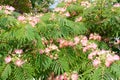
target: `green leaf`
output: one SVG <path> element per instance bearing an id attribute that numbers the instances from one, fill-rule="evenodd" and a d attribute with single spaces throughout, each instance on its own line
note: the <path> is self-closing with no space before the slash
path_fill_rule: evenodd
<path id="1" fill-rule="evenodd" d="M 0 75 L 2 80 L 6 80 L 10 75 L 12 71 L 11 68 L 11 67 L 8 63 L 7 65 L 3 65 L 2 68 L 0 67 L 2 70 L 0 70 Z"/>

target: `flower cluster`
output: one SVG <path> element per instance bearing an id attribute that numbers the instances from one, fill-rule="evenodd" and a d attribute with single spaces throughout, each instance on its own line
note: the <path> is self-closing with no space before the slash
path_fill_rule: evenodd
<path id="1" fill-rule="evenodd" d="M 62 12 L 62 13 L 66 11 L 66 8 L 62 7 L 64 8 L 60 7 L 58 7 L 53 10 L 56 12 Z"/>
<path id="2" fill-rule="evenodd" d="M 78 80 L 78 73 L 77 72 L 67 73 L 66 72 L 62 74 L 55 77 L 54 74 L 53 72 L 48 79 L 49 80 Z"/>
<path id="3" fill-rule="evenodd" d="M 78 0 L 64 0 L 64 2 L 73 3 L 71 2 L 76 2 Z"/>
<path id="4" fill-rule="evenodd" d="M 101 36 L 98 34 L 90 34 L 89 39 L 96 40 L 100 41 L 101 40 Z"/>
<path id="5" fill-rule="evenodd" d="M 100 66 L 102 63 L 105 64 L 106 67 L 110 67 L 111 64 L 115 61 L 120 60 L 120 57 L 118 55 L 114 54 L 115 53 L 107 50 L 96 50 L 92 52 L 88 55 L 88 59 L 89 59 L 93 61 L 93 66 L 96 67 Z"/>
<path id="6" fill-rule="evenodd" d="M 0 6 L 0 10 L 3 10 L 5 14 L 10 14 L 16 9 L 14 7 L 10 6 L 6 5 L 8 6 Z"/>
<path id="7" fill-rule="evenodd" d="M 87 38 L 86 36 L 82 36 L 80 41 L 83 47 L 83 52 L 85 52 L 89 50 L 92 50 L 93 51 L 97 49 L 97 45 L 94 43 L 90 43 Z"/>
<path id="8" fill-rule="evenodd" d="M 75 22 L 79 22 L 82 21 L 82 16 L 81 16 L 77 18 L 76 17 Z"/>
<path id="9" fill-rule="evenodd" d="M 50 57 L 52 59 L 57 59 L 58 57 L 58 55 L 56 54 L 52 55 L 54 54 L 50 54 L 50 52 L 55 51 L 59 51 L 58 47 L 54 44 L 50 44 L 49 46 L 44 49 L 42 49 L 38 52 L 41 54 L 46 53 L 46 55 Z"/>
<path id="10" fill-rule="evenodd" d="M 25 23 L 27 23 L 27 22 L 33 26 L 33 27 L 40 21 L 39 17 L 40 19 L 40 16 L 28 16 L 20 15 L 19 17 L 18 15 L 18 19 L 17 17 L 18 21 Z"/>
<path id="11" fill-rule="evenodd" d="M 20 59 L 21 56 L 20 56 L 23 52 L 23 50 L 21 49 L 17 49 L 15 50 L 14 51 L 15 55 L 13 53 L 13 57 L 9 55 L 10 56 L 5 57 L 5 63 L 7 64 L 13 61 L 16 66 L 20 67 L 26 62 Z M 14 56 L 16 55 L 18 55 L 18 57 Z"/>
<path id="12" fill-rule="evenodd" d="M 81 4 L 81 6 L 83 6 L 87 8 L 89 8 L 91 6 L 90 2 L 86 1 L 82 1 Z"/>
<path id="13" fill-rule="evenodd" d="M 114 7 L 120 7 L 120 3 L 117 3 L 112 6 Z"/>
<path id="14" fill-rule="evenodd" d="M 66 17 L 70 17 L 72 15 L 68 12 L 67 12 L 64 14 Z"/>

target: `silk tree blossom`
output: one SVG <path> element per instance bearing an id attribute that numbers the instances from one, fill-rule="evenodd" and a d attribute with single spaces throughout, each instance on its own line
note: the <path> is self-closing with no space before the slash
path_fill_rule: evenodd
<path id="1" fill-rule="evenodd" d="M 18 16 L 18 18 L 16 18 L 20 21 L 24 21 L 25 20 L 25 16 Z"/>
<path id="2" fill-rule="evenodd" d="M 11 12 L 7 10 L 3 11 L 6 13 L 4 14 L 11 14 Z"/>
<path id="3" fill-rule="evenodd" d="M 114 7 L 120 7 L 120 3 L 117 3 L 112 6 Z"/>
<path id="4" fill-rule="evenodd" d="M 104 62 L 104 64 L 106 67 L 110 67 L 111 64 L 116 61 L 120 60 L 120 57 L 113 52 L 112 52 L 108 50 L 97 50 L 92 52 L 88 55 L 88 59 L 93 60 L 93 66 L 97 67 L 96 66 L 98 65 L 96 64 L 100 62 L 99 61 L 95 61 L 99 59 L 101 63 L 102 62 Z"/>
<path id="5" fill-rule="evenodd" d="M 83 52 L 87 52 L 88 49 L 89 51 L 89 47 L 85 46 L 87 47 L 83 47 Z"/>
<path id="6" fill-rule="evenodd" d="M 115 60 L 120 60 L 120 57 L 118 55 L 114 55 L 113 58 Z"/>
<path id="7" fill-rule="evenodd" d="M 60 48 L 69 46 L 69 41 L 63 39 L 59 39 L 58 42 L 59 42 L 59 46 Z"/>
<path id="8" fill-rule="evenodd" d="M 5 62 L 6 64 L 10 63 L 12 59 L 11 56 L 7 56 L 6 58 L 5 56 Z"/>
<path id="9" fill-rule="evenodd" d="M 13 51 L 17 54 L 22 54 L 23 52 L 23 50 L 21 49 L 16 49 Z"/>
<path id="10" fill-rule="evenodd" d="M 69 40 L 68 45 L 72 47 L 75 46 L 75 43 L 71 41 L 70 42 Z"/>
<path id="11" fill-rule="evenodd" d="M 31 17 L 29 18 L 28 19 L 30 24 L 34 27 L 40 20 L 39 18 L 35 17 Z"/>
<path id="12" fill-rule="evenodd" d="M 52 50 L 58 50 L 58 47 L 55 45 L 53 44 L 48 47 Z"/>
<path id="13" fill-rule="evenodd" d="M 100 65 L 101 61 L 99 59 L 95 59 L 94 61 L 93 59 L 93 65 L 94 67 L 98 67 Z"/>
<path id="14" fill-rule="evenodd" d="M 10 6 L 5 6 L 6 9 L 12 11 L 16 10 L 15 9 L 14 7 Z"/>
<path id="15" fill-rule="evenodd" d="M 95 43 L 91 43 L 91 44 L 87 46 L 92 49 L 97 49 L 97 45 Z"/>
<path id="16" fill-rule="evenodd" d="M 84 47 L 83 48 L 83 52 L 86 52 L 88 50 L 93 50 L 97 49 L 97 45 L 95 43 L 91 43 L 89 44 Z"/>
<path id="17" fill-rule="evenodd" d="M 45 53 L 43 52 L 45 51 L 41 49 L 39 52 L 41 54 Z"/>
<path id="18" fill-rule="evenodd" d="M 101 36 L 97 34 L 90 34 L 90 35 L 89 39 L 96 40 L 100 41 L 101 40 Z"/>
<path id="19" fill-rule="evenodd" d="M 74 38 L 74 44 L 78 44 L 80 42 L 80 38 L 78 36 Z"/>
<path id="20" fill-rule="evenodd" d="M 91 6 L 90 2 L 86 1 L 82 1 L 81 4 L 81 6 L 83 6 L 87 8 L 89 8 Z"/>
<path id="21" fill-rule="evenodd" d="M 78 80 L 78 74 L 77 73 L 73 73 L 71 76 L 71 80 Z"/>
<path id="22" fill-rule="evenodd" d="M 86 36 L 82 37 L 82 39 L 80 41 L 82 45 L 83 46 L 87 46 L 88 42 L 88 40 Z"/>
<path id="23" fill-rule="evenodd" d="M 106 67 L 110 67 L 110 66 L 114 61 L 113 56 L 109 54 L 109 56 L 108 54 L 105 62 Z"/>
<path id="24" fill-rule="evenodd" d="M 108 53 L 110 52 L 105 50 L 101 50 L 97 52 L 97 55 L 103 55 Z"/>
<path id="25" fill-rule="evenodd" d="M 44 52 L 46 53 L 50 53 L 51 49 L 49 48 L 45 48 Z"/>
<path id="26" fill-rule="evenodd" d="M 64 8 L 58 7 L 53 10 L 56 12 L 65 12 L 66 10 L 66 8 L 62 7 Z"/>
<path id="27" fill-rule="evenodd" d="M 120 60 L 120 57 L 117 55 L 111 56 L 113 55 L 107 55 L 106 62 L 105 60 L 105 65 L 106 67 L 110 67 L 111 64 L 115 61 Z"/>
<path id="28" fill-rule="evenodd" d="M 21 67 L 24 63 L 24 61 L 20 59 L 16 60 L 14 64 L 19 67 Z"/>
<path id="29" fill-rule="evenodd" d="M 73 3 L 71 2 L 76 2 L 76 0 L 64 0 L 64 2 Z"/>
<path id="30" fill-rule="evenodd" d="M 99 51 L 97 50 L 92 52 L 87 56 L 89 57 L 87 58 L 92 60 L 93 58 L 93 57 L 97 55 Z"/>
<path id="31" fill-rule="evenodd" d="M 0 10 L 2 10 L 2 6 L 0 6 Z"/>
<path id="32" fill-rule="evenodd" d="M 64 14 L 66 17 L 70 17 L 71 16 L 69 12 L 67 12 Z"/>
<path id="33" fill-rule="evenodd" d="M 77 18 L 76 17 L 75 22 L 79 22 L 82 21 L 82 16 L 81 16 Z"/>
<path id="34" fill-rule="evenodd" d="M 59 80 L 63 80 L 64 78 L 63 74 L 62 76 L 61 74 L 59 77 Z"/>

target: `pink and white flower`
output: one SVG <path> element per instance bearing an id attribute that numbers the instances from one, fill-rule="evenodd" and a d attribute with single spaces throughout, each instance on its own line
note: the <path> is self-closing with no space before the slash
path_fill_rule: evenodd
<path id="1" fill-rule="evenodd" d="M 5 59 L 5 63 L 10 63 L 12 59 L 11 56 L 7 56 Z"/>
<path id="2" fill-rule="evenodd" d="M 120 7 L 120 3 L 117 3 L 112 6 L 114 7 Z"/>
<path id="3" fill-rule="evenodd" d="M 114 55 L 113 58 L 115 60 L 120 60 L 120 57 L 118 55 Z"/>
<path id="4" fill-rule="evenodd" d="M 45 48 L 44 52 L 47 53 L 48 53 L 52 50 L 49 48 Z"/>
<path id="5" fill-rule="evenodd" d="M 19 59 L 20 60 L 16 60 L 15 63 L 16 66 L 21 67 L 24 63 L 24 61 L 23 61 Z"/>
<path id="6" fill-rule="evenodd" d="M 79 37 L 75 37 L 74 40 L 75 44 L 78 44 L 80 40 L 80 38 Z"/>
<path id="7" fill-rule="evenodd" d="M 43 52 L 45 51 L 41 49 L 39 52 L 41 54 L 45 53 Z"/>
<path id="8" fill-rule="evenodd" d="M 23 16 L 18 16 L 17 20 L 18 19 L 20 21 L 24 21 L 25 19 L 25 17 Z"/>
<path id="9" fill-rule="evenodd" d="M 77 73 L 73 73 L 71 76 L 71 79 L 74 80 L 78 80 L 78 74 Z"/>
<path id="10" fill-rule="evenodd" d="M 94 61 L 93 59 L 93 65 L 94 67 L 98 67 L 100 65 L 101 61 L 99 59 L 95 59 Z"/>
<path id="11" fill-rule="evenodd" d="M 23 50 L 21 49 L 16 49 L 14 52 L 17 54 L 22 54 L 23 52 Z"/>
<path id="12" fill-rule="evenodd" d="M 7 6 L 5 7 L 7 10 L 14 11 L 15 9 L 15 8 L 11 6 Z"/>
<path id="13" fill-rule="evenodd" d="M 70 13 L 68 12 L 66 12 L 65 15 L 66 17 L 70 17 Z"/>

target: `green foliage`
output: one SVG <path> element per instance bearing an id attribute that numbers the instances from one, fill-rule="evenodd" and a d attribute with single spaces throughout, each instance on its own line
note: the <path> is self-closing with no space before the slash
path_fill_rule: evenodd
<path id="1" fill-rule="evenodd" d="M 24 14 L 22 15 L 14 11 L 8 9 L 4 6 L 1 6 L 5 8 L 0 9 L 0 79 L 3 80 L 34 80 L 32 79 L 39 80 L 48 80 L 48 78 L 52 77 L 51 80 L 56 77 L 61 75 L 66 76 L 70 79 L 73 73 L 77 73 L 79 80 L 120 80 L 120 71 L 119 73 L 120 66 L 119 57 L 114 55 L 116 54 L 111 51 L 109 45 L 104 40 L 104 38 L 110 38 L 111 36 L 115 37 L 120 35 L 119 29 L 119 9 L 112 6 L 112 1 L 108 0 L 104 0 L 100 2 L 99 0 L 96 1 L 96 5 L 94 5 L 94 2 L 88 4 L 92 5 L 87 7 L 80 5 L 83 0 L 80 0 L 76 2 L 62 2 L 57 6 L 60 7 L 60 11 L 57 12 L 55 11 L 42 14 Z M 46 0 L 46 5 L 43 4 L 44 0 L 41 1 L 37 0 L 32 0 L 32 6 L 36 8 L 36 5 L 42 4 L 46 7 L 48 7 L 49 0 Z M 90 39 L 90 32 L 99 34 L 102 36 L 97 35 L 93 35 L 97 39 Z M 95 51 L 102 51 L 101 53 L 97 53 L 92 56 L 94 58 L 90 59 L 90 54 Z M 102 62 L 94 63 L 94 59 L 98 59 Z M 106 65 L 106 61 L 109 59 L 110 60 L 109 65 Z M 111 58 L 108 58 L 112 56 L 115 58 L 113 62 Z M 4 10 L 8 10 L 9 13 L 6 13 Z M 70 15 L 66 15 L 67 11 Z M 106 54 L 102 54 L 106 51 L 107 50 Z"/>
<path id="2" fill-rule="evenodd" d="M 1 75 L 0 79 L 5 80 L 11 75 L 12 69 L 11 71 L 11 66 L 9 64 L 7 65 L 4 64 L 4 65 L 0 67 L 0 77 Z"/>

